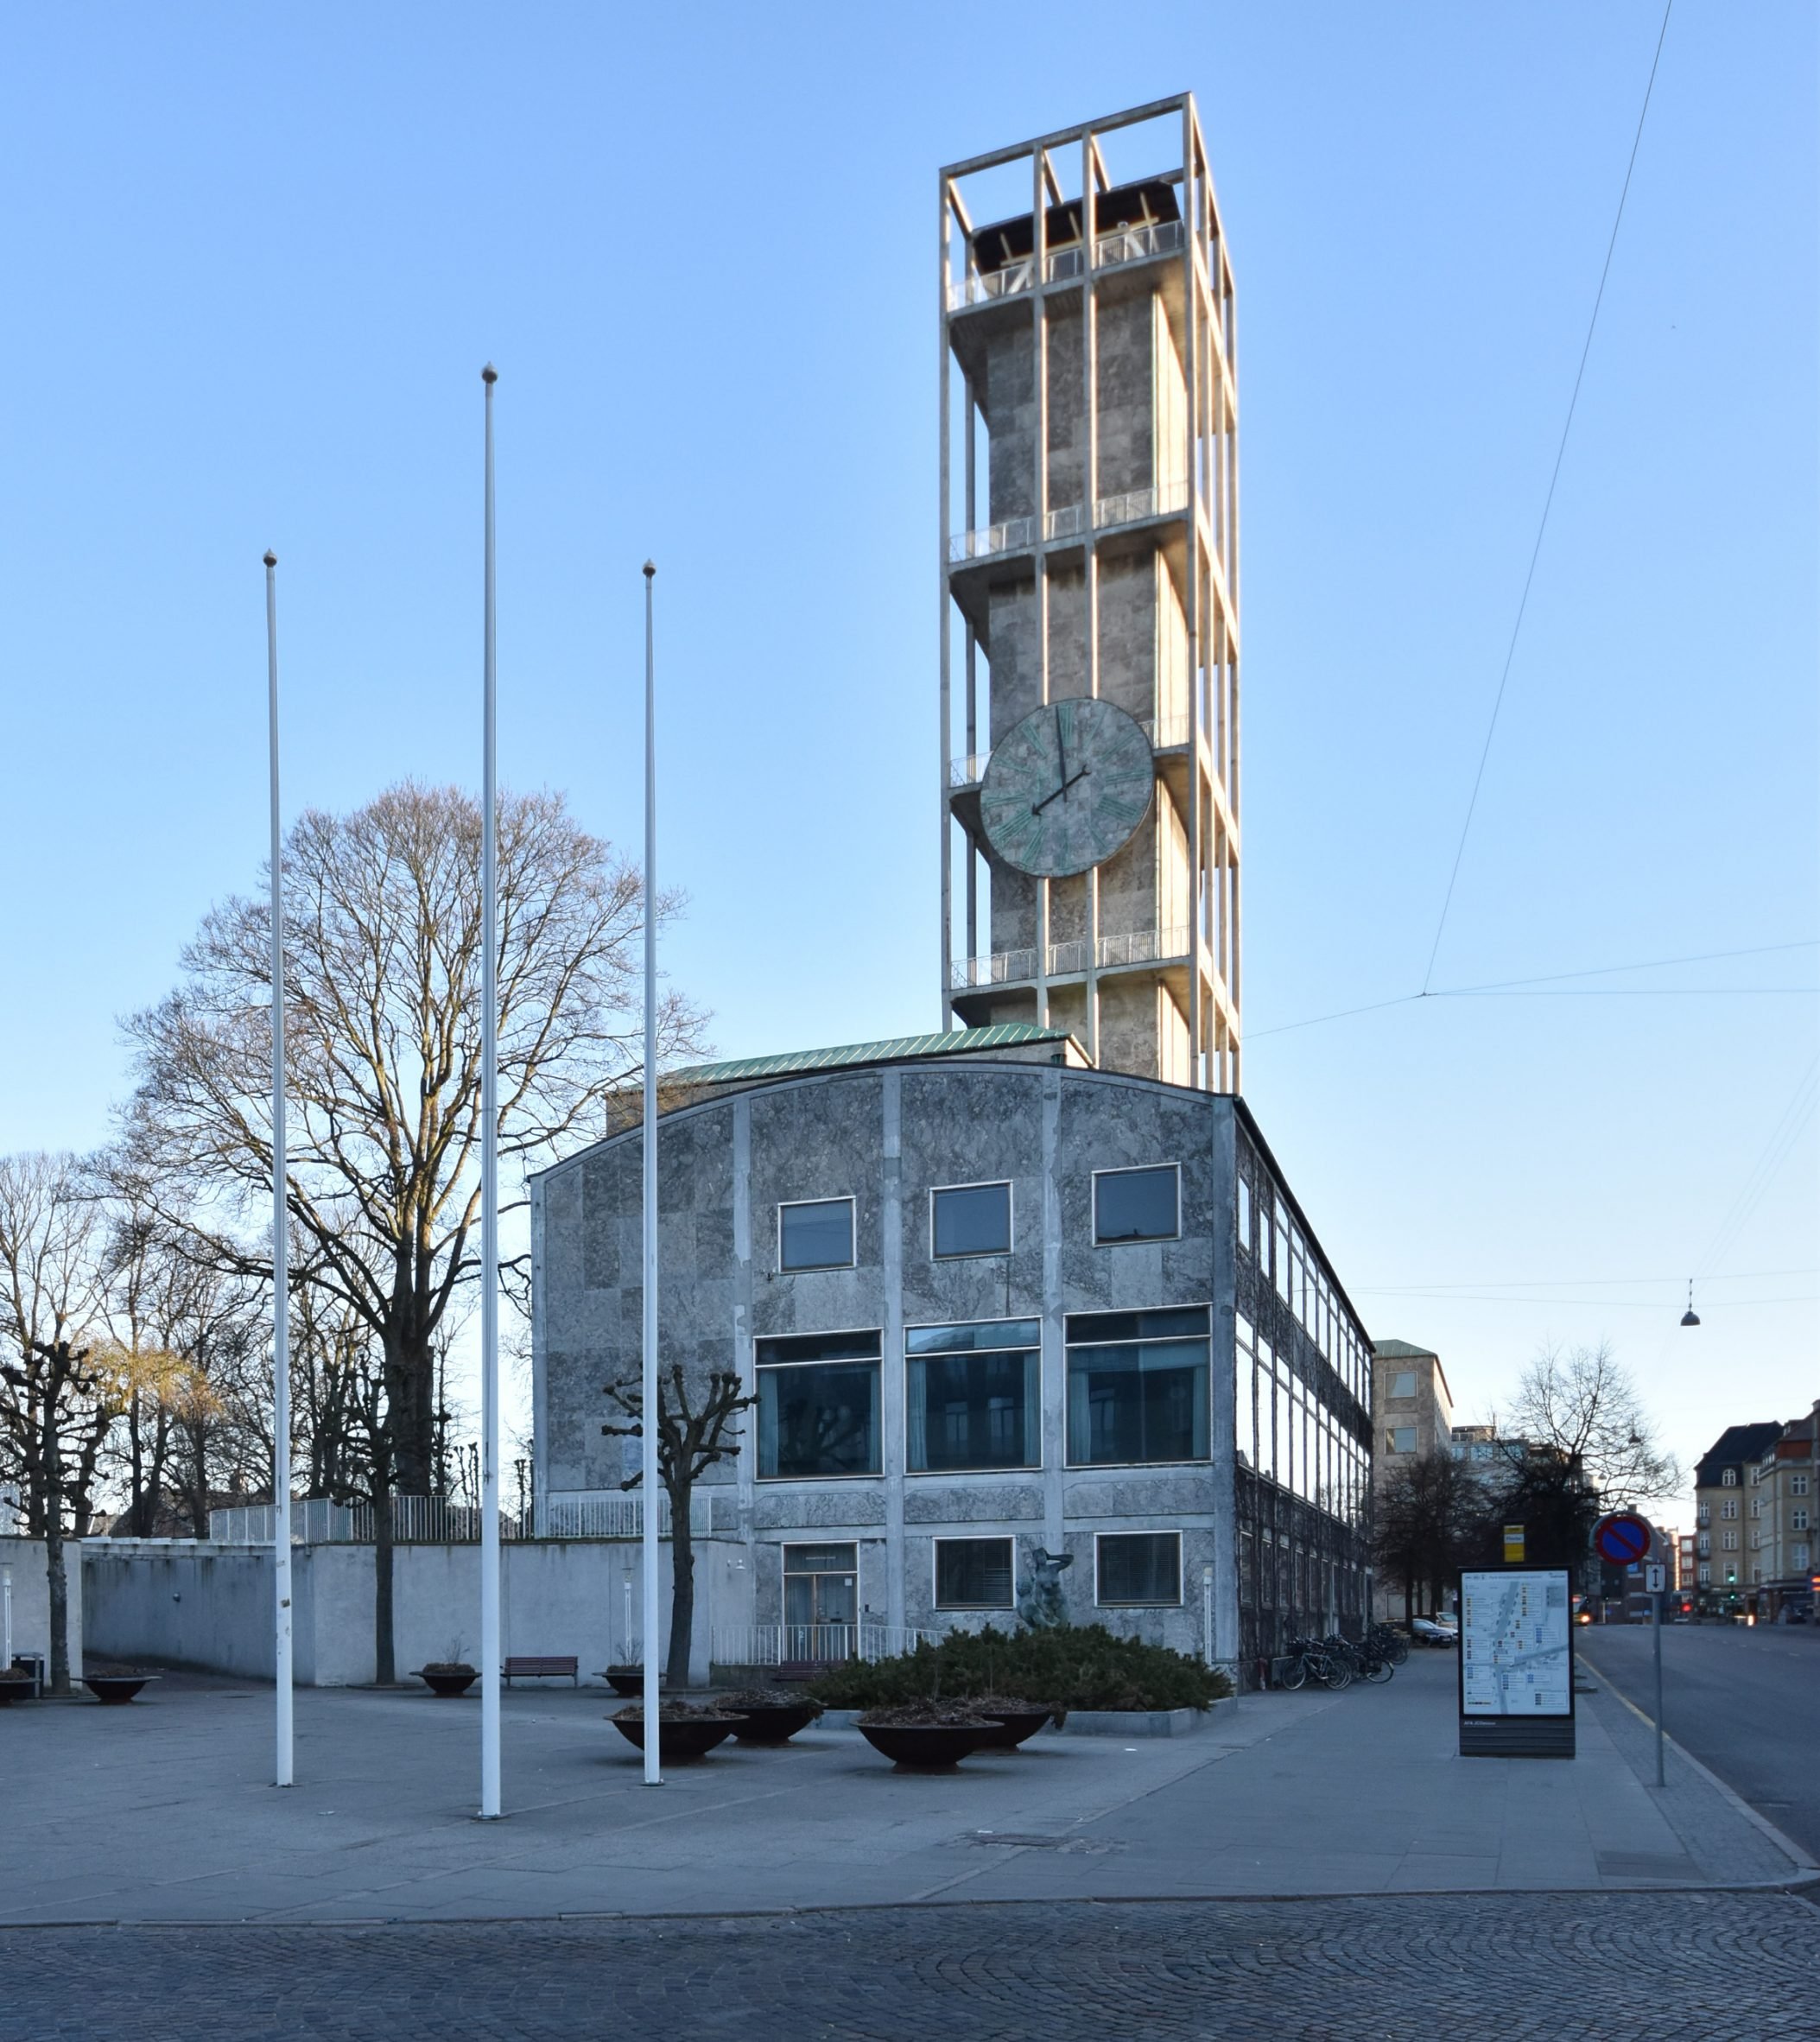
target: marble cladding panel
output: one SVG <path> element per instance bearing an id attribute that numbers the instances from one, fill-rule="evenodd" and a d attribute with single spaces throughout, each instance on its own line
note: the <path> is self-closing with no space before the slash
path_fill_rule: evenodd
<path id="1" fill-rule="evenodd" d="M 622 1269 L 635 1281 L 639 1269 L 639 1214 L 641 1201 L 642 1166 L 640 1140 L 636 1135 L 604 1144 L 585 1157 L 580 1173 L 584 1186 L 580 1214 L 582 1260 L 586 1288 L 599 1290 L 617 1286 L 622 1280 Z M 547 1240 L 555 1239 L 555 1226 L 547 1225 Z"/>
<path id="2" fill-rule="evenodd" d="M 904 1233 L 901 1256 L 903 1315 L 907 1324 L 1011 1316 L 1040 1310 L 1043 1283 L 1043 1176 L 1040 1068 L 1033 1067 L 1028 1075 L 964 1071 L 905 1072 L 902 1082 L 900 1176 Z M 933 1188 L 1005 1179 L 1012 1183 L 1012 1254 L 938 1262 L 932 1258 L 929 1194 Z"/>
<path id="3" fill-rule="evenodd" d="M 885 1522 L 885 1505 L 882 1487 L 861 1487 L 845 1484 L 823 1487 L 781 1488 L 761 1484 L 754 1493 L 751 1523 L 757 1531 L 780 1529 L 824 1532 L 834 1537 L 845 1528 L 879 1525 Z"/>
<path id="4" fill-rule="evenodd" d="M 985 377 L 976 393 L 991 435 L 992 456 L 989 465 L 989 519 L 994 523 L 1030 515 L 1032 510 L 1037 408 L 1034 368 L 1034 337 L 1030 327 L 1021 322 L 996 334 L 987 352 Z"/>
<path id="5" fill-rule="evenodd" d="M 1044 1512 L 1041 1480 L 1034 1476 L 1024 1483 L 986 1486 L 937 1485 L 921 1477 L 905 1486 L 904 1516 L 906 1523 L 943 1525 L 1004 1524 L 1040 1520 Z"/>
<path id="6" fill-rule="evenodd" d="M 1214 1509 L 1211 1466 L 1200 1465 L 1135 1471 L 1125 1470 L 1102 1480 L 1087 1480 L 1080 1471 L 1071 1475 L 1064 1487 L 1064 1512 L 1070 1519 L 1133 1519 L 1166 1513 L 1206 1514 Z"/>

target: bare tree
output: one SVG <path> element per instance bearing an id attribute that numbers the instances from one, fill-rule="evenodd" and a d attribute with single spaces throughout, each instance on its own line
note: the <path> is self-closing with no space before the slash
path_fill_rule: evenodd
<path id="1" fill-rule="evenodd" d="M 691 1508 L 694 1481 L 711 1466 L 738 1455 L 738 1414 L 757 1403 L 757 1397 L 743 1394 L 737 1373 L 713 1371 L 698 1388 L 694 1405 L 682 1367 L 675 1364 L 658 1381 L 657 1471 L 670 1506 L 672 1560 L 672 1608 L 665 1681 L 673 1690 L 688 1686 L 694 1608 L 694 1563 Z M 608 1421 L 600 1429 L 607 1436 L 643 1437 L 643 1382 L 635 1377 L 606 1386 L 605 1394 L 625 1416 L 622 1422 Z M 625 1479 L 621 1487 L 629 1491 L 642 1485 L 642 1473 Z"/>
<path id="2" fill-rule="evenodd" d="M 349 816 L 307 812 L 289 833 L 284 862 L 289 1217 L 301 1248 L 295 1278 L 352 1312 L 377 1349 L 383 1371 L 383 1464 L 401 1492 L 430 1493 L 436 1484 L 436 1335 L 458 1291 L 477 1274 L 481 1096 L 479 808 L 460 791 L 401 783 Z M 644 905 L 638 872 L 579 827 L 558 794 L 501 796 L 499 813 L 499 1151 L 503 1164 L 528 1167 L 603 1125 L 607 1098 L 638 1075 L 637 976 Z M 131 1133 L 154 1181 L 214 1212 L 194 1236 L 215 1266 L 270 1278 L 270 1239 L 259 1223 L 270 1176 L 269 909 L 264 898 L 232 898 L 212 911 L 183 954 L 180 989 L 128 1024 L 140 1061 Z M 672 993 L 659 1020 L 665 1059 L 698 1050 L 699 1015 Z"/>
<path id="3" fill-rule="evenodd" d="M 1551 1449 L 1574 1468 L 1608 1507 L 1671 1497 L 1682 1487 L 1682 1471 L 1676 1457 L 1663 1448 L 1631 1375 L 1618 1361 L 1608 1341 L 1594 1348 L 1548 1346 L 1540 1350 L 1524 1372 L 1510 1417 L 1510 1426 L 1529 1441 Z"/>
<path id="4" fill-rule="evenodd" d="M 1374 1504 L 1373 1557 L 1379 1573 L 1403 1586 L 1405 1623 L 1413 1616 L 1415 1601 L 1424 1593 L 1430 1609 L 1439 1608 L 1455 1570 L 1474 1558 L 1487 1500 L 1486 1487 L 1468 1462 L 1456 1458 L 1443 1446 L 1400 1463 L 1387 1475 Z"/>
<path id="5" fill-rule="evenodd" d="M 103 1317 L 102 1211 L 78 1160 L 67 1154 L 35 1153 L 0 1158 L 0 1337 L 10 1358 L 0 1362 L 0 1454 L 6 1471 L 18 1475 L 26 1507 L 27 1531 L 46 1538 L 53 1692 L 70 1692 L 65 1512 L 73 1515 L 77 1534 L 86 1530 L 92 1503 L 95 1457 L 119 1407 L 120 1373 Z"/>

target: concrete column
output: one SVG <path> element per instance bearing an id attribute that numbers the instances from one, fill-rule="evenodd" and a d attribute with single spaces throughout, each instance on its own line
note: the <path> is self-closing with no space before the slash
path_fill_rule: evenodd
<path id="1" fill-rule="evenodd" d="M 1044 1544 L 1050 1551 L 1060 1551 L 1063 1544 L 1066 1372 L 1062 1302 L 1062 1215 L 1058 1161 L 1061 1072 L 1050 1069 L 1043 1071 L 1042 1097 L 1043 1184 L 1042 1421 Z"/>
<path id="2" fill-rule="evenodd" d="M 881 1455 L 884 1471 L 887 1594 L 886 1621 L 894 1627 L 904 1624 L 906 1601 L 904 1493 L 906 1433 L 904 1354 L 901 1079 L 898 1070 L 888 1069 L 882 1075 L 881 1271 L 883 1297 L 881 1348 Z"/>

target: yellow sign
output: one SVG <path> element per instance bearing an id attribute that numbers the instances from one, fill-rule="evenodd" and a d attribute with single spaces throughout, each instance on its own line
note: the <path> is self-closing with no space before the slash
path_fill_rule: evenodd
<path id="1" fill-rule="evenodd" d="M 1520 1524 L 1505 1525 L 1503 1532 L 1503 1557 L 1506 1564 L 1522 1564 L 1525 1557 L 1525 1527 Z"/>

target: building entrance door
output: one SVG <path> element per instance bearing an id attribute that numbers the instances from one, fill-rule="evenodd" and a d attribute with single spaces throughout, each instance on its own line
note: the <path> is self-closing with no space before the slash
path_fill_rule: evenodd
<path id="1" fill-rule="evenodd" d="M 785 1544 L 783 1551 L 784 1619 L 793 1648 L 784 1657 L 794 1659 L 828 1659 L 847 1658 L 851 1653 L 850 1632 L 858 1620 L 857 1545 L 850 1542 L 823 1544 Z"/>

